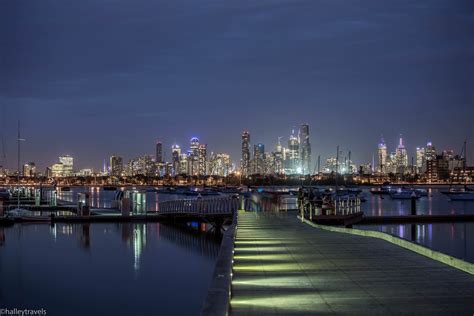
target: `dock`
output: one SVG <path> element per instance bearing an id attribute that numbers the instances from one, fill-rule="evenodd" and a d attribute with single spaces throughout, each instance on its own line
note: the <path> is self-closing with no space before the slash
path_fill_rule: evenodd
<path id="1" fill-rule="evenodd" d="M 234 244 L 233 273 L 231 288 L 230 315 L 239 315 L 344 314 L 365 315 L 369 314 L 392 315 L 405 314 L 416 315 L 420 314 L 471 315 L 474 311 L 474 276 L 471 274 L 380 239 L 329 231 L 313 227 L 297 219 L 295 213 L 271 213 L 239 212 L 237 230 Z"/>

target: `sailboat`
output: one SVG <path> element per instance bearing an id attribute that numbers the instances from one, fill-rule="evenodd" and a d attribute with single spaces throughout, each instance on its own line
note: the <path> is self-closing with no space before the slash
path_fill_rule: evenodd
<path id="1" fill-rule="evenodd" d="M 7 212 L 7 217 L 15 220 L 16 221 L 46 221 L 50 220 L 49 217 L 41 216 L 33 216 L 30 210 L 24 209 L 20 207 L 20 184 L 21 152 L 21 142 L 26 140 L 21 138 L 20 129 L 20 122 L 18 122 L 18 134 L 17 141 L 18 145 L 17 178 L 17 207 L 14 209 Z"/>
<path id="2" fill-rule="evenodd" d="M 456 189 L 452 188 L 451 187 L 449 191 L 441 192 L 446 195 L 453 201 L 474 201 L 474 189 L 467 188 L 467 184 L 464 184 L 464 187 L 460 189 Z M 466 157 L 467 155 L 466 146 L 466 142 L 464 142 L 464 144 L 461 155 L 463 155 L 464 159 L 463 166 L 463 178 L 465 175 L 465 170 L 467 161 Z M 460 179 L 459 175 L 458 176 Z"/>

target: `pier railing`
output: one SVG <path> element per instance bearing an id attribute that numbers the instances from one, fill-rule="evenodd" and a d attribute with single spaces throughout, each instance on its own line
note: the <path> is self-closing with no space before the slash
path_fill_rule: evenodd
<path id="1" fill-rule="evenodd" d="M 170 214 L 203 215 L 223 215 L 232 214 L 238 210 L 239 206 L 239 200 L 235 198 L 214 198 L 216 199 L 175 200 L 160 202 L 158 205 L 158 214 L 164 214 L 162 215 Z"/>
<path id="2" fill-rule="evenodd" d="M 300 210 L 302 217 L 305 215 L 309 216 L 310 220 L 314 216 L 319 216 L 323 215 L 330 216 L 341 216 L 353 214 L 361 212 L 361 202 L 360 198 L 355 198 L 351 197 L 349 198 L 337 197 L 330 203 L 322 203 L 322 204 L 311 202 L 305 203 L 301 203 Z"/>

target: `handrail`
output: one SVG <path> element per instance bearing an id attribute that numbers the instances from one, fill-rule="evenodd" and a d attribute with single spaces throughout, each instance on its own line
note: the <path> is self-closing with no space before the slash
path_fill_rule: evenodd
<path id="1" fill-rule="evenodd" d="M 167 201 L 158 203 L 158 214 L 168 215 L 173 214 L 201 215 L 232 214 L 238 209 L 239 204 L 239 200 L 235 198 L 231 198 L 225 197 L 227 198 L 201 199 L 192 200 L 188 199 Z"/>
<path id="2" fill-rule="evenodd" d="M 361 201 L 359 197 L 336 197 L 332 204 L 325 203 L 323 202 L 321 206 L 312 201 L 305 203 L 300 203 L 300 212 L 303 218 L 306 213 L 311 220 L 313 216 L 327 215 L 331 216 L 340 215 L 349 215 L 361 212 Z"/>

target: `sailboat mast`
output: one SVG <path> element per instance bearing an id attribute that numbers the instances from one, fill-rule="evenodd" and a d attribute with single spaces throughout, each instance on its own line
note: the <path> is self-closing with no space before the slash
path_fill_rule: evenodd
<path id="1" fill-rule="evenodd" d="M 20 204 L 20 161 L 21 157 L 20 148 L 21 137 L 20 130 L 20 121 L 18 121 L 18 136 L 17 140 L 18 150 L 17 172 L 17 206 L 19 210 Z"/>
<path id="2" fill-rule="evenodd" d="M 336 163 L 336 169 L 335 178 L 336 176 L 335 181 L 335 192 L 337 192 L 338 184 L 338 173 L 339 157 L 339 145 L 337 146 Z"/>

